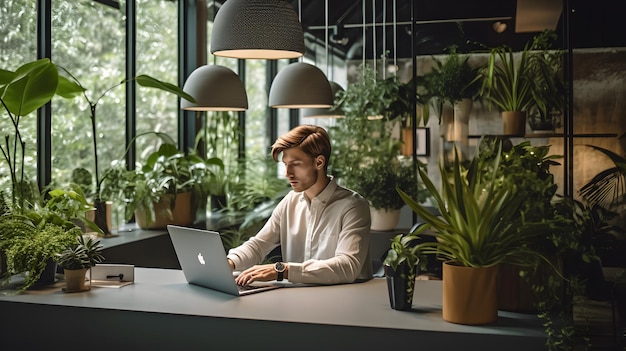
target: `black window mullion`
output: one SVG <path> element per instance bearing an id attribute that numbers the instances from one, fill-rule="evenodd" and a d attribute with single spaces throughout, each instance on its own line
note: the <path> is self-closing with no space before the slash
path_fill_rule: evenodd
<path id="1" fill-rule="evenodd" d="M 51 103 L 49 102 L 37 111 L 37 182 L 40 190 L 45 188 L 51 181 L 51 107 Z M 37 5 L 37 58 L 51 58 L 51 0 L 38 0 Z"/>
<path id="2" fill-rule="evenodd" d="M 197 29 L 196 4 L 196 0 L 180 0 L 178 14 L 178 51 L 179 55 L 178 60 L 178 65 L 179 69 L 178 80 L 179 86 L 183 86 L 186 79 L 198 66 Z M 196 132 L 195 113 L 192 111 L 188 111 L 179 109 L 178 114 L 178 148 L 186 151 L 194 146 Z"/>
<path id="3" fill-rule="evenodd" d="M 128 169 L 131 170 L 135 168 L 136 154 L 135 144 L 133 141 L 136 135 L 136 84 L 134 80 L 128 80 L 136 76 L 136 35 L 137 29 L 136 4 L 134 0 L 126 0 L 126 79 L 127 77 L 126 90 L 126 147 L 129 151 L 126 155 L 126 164 Z"/>

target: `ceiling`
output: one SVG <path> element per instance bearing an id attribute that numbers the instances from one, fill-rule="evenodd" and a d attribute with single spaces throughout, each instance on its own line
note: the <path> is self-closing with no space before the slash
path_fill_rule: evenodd
<path id="1" fill-rule="evenodd" d="M 562 8 L 571 7 L 569 39 L 573 48 L 604 47 L 626 47 L 625 27 L 621 18 L 626 11 L 626 1 L 618 0 L 319 0 L 288 0 L 300 16 L 304 31 L 308 55 L 315 51 L 313 47 L 317 45 L 344 59 L 362 59 L 364 42 L 366 58 L 379 57 L 388 49 L 390 58 L 410 58 L 413 46 L 415 55 L 426 55 L 442 53 L 451 45 L 456 45 L 463 52 L 506 44 L 518 50 L 544 27 L 554 29 L 559 35 L 558 47 L 566 47 L 565 34 Z M 501 33 L 495 32 L 494 25 L 497 21 L 506 24 L 506 29 Z M 410 24 L 413 12 L 416 23 L 414 27 Z"/>

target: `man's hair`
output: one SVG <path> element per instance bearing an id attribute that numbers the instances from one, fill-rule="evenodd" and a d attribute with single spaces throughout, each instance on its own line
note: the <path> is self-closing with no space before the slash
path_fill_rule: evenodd
<path id="1" fill-rule="evenodd" d="M 273 159 L 278 163 L 278 157 L 284 150 L 295 147 L 299 147 L 304 153 L 313 158 L 321 155 L 325 157 L 325 161 L 324 170 L 326 171 L 328 166 L 331 154 L 331 147 L 329 135 L 325 129 L 321 127 L 312 125 L 299 125 L 277 139 L 272 146 L 272 150 L 271 154 Z"/>

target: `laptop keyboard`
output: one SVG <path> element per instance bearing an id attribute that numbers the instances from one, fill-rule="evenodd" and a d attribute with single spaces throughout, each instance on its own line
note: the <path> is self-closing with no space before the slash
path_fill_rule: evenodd
<path id="1" fill-rule="evenodd" d="M 258 286 L 244 285 L 237 285 L 238 290 L 241 291 L 245 291 L 257 289 L 259 288 Z"/>

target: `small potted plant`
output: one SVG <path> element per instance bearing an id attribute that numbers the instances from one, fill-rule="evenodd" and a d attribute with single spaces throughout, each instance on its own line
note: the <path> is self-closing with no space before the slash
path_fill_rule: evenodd
<path id="1" fill-rule="evenodd" d="M 104 257 L 102 254 L 102 247 L 99 240 L 95 241 L 90 237 L 86 239 L 83 235 L 80 235 L 75 243 L 62 252 L 57 254 L 56 260 L 59 266 L 64 269 L 64 273 L 66 285 L 64 292 L 79 292 L 89 290 L 89 288 L 85 287 L 86 275 L 87 270 L 99 263 L 104 262 Z"/>
<path id="2" fill-rule="evenodd" d="M 386 276 L 391 308 L 398 310 L 411 310 L 415 283 L 418 266 L 419 258 L 419 248 L 416 244 L 419 237 L 412 235 L 398 234 L 392 239 L 390 248 L 384 261 L 384 271 Z"/>
<path id="3" fill-rule="evenodd" d="M 554 31 L 544 31 L 527 43 L 522 51 L 518 55 L 508 46 L 497 47 L 490 50 L 489 58 L 481 73 L 482 79 L 481 95 L 485 97 L 487 101 L 498 107 L 503 115 L 503 135 L 521 136 L 525 134 L 526 119 L 528 111 L 534 106 L 538 106 L 540 111 L 547 113 L 554 107 L 563 105 L 563 95 L 562 84 L 558 75 L 558 68 L 555 68 L 556 58 L 548 52 L 551 45 L 551 41 L 555 36 Z M 554 105 L 555 101 L 560 101 L 558 105 Z"/>

